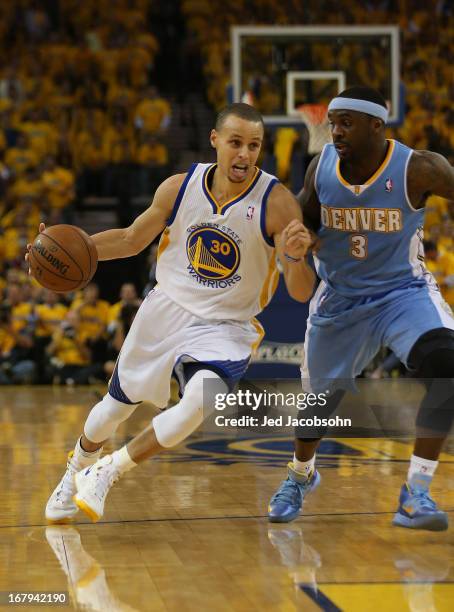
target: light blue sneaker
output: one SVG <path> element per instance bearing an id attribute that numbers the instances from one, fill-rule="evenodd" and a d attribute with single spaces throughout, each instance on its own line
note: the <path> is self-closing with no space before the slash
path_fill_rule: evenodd
<path id="1" fill-rule="evenodd" d="M 411 478 L 410 482 L 403 485 L 401 490 L 399 502 L 399 507 L 393 519 L 393 525 L 414 529 L 422 529 L 434 531 L 445 531 L 448 527 L 448 517 L 446 513 L 438 509 L 434 500 L 430 496 L 429 491 L 429 487 L 432 477 L 422 474 L 416 474 Z"/>
<path id="2" fill-rule="evenodd" d="M 268 520 L 271 522 L 278 522 L 282 523 L 289 522 L 297 518 L 300 513 L 304 498 L 309 492 L 313 490 L 319 485 L 321 478 L 319 473 L 316 469 L 309 478 L 294 469 L 293 462 L 288 463 L 288 478 L 282 482 L 278 490 L 272 498 L 268 508 Z"/>

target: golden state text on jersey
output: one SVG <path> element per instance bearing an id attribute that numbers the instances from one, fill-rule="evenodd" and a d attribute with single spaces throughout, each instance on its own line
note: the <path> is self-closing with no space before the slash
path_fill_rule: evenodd
<path id="1" fill-rule="evenodd" d="M 160 288 L 180 306 L 202 318 L 216 319 L 251 320 L 270 301 L 279 280 L 273 239 L 266 232 L 266 208 L 269 195 L 277 179 L 257 168 L 250 182 L 246 183 L 242 192 L 227 202 L 219 204 L 211 192 L 209 185 L 216 168 L 216 164 L 194 164 L 188 172 L 179 192 L 158 249 L 157 278 Z"/>
<path id="2" fill-rule="evenodd" d="M 241 280 L 241 276 L 236 273 L 240 263 L 240 248 L 241 240 L 236 233 L 225 227 L 214 224 L 203 224 L 188 228 L 188 237 L 186 243 L 186 251 L 189 262 L 188 269 L 190 274 L 196 281 L 209 287 L 218 288 L 225 288 L 232 285 Z"/>

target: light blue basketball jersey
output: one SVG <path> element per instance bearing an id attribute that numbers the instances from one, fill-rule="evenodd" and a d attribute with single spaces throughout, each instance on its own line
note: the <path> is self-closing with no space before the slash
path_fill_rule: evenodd
<path id="1" fill-rule="evenodd" d="M 339 158 L 333 144 L 327 144 L 324 148 L 316 170 L 315 187 L 321 206 L 320 248 L 315 259 L 318 275 L 331 289 L 346 297 L 373 296 L 415 284 L 425 284 L 427 271 L 424 265 L 424 255 L 422 247 L 424 210 L 415 210 L 409 201 L 406 186 L 408 164 L 413 150 L 395 140 L 389 140 L 389 147 L 385 160 L 373 176 L 363 185 L 350 185 L 341 175 Z"/>

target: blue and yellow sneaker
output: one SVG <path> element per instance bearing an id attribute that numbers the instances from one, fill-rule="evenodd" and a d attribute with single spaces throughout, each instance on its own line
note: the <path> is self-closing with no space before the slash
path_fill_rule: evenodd
<path id="1" fill-rule="evenodd" d="M 316 469 L 309 478 L 307 476 L 295 470 L 292 461 L 288 465 L 288 478 L 282 482 L 278 490 L 272 498 L 268 508 L 268 518 L 270 522 L 278 522 L 282 523 L 289 522 L 297 518 L 300 513 L 304 498 L 309 492 L 313 490 L 319 485 L 321 478 L 319 473 Z"/>
<path id="2" fill-rule="evenodd" d="M 393 525 L 414 529 L 422 529 L 434 531 L 445 531 L 448 527 L 448 517 L 446 513 L 438 509 L 436 504 L 429 494 L 429 487 L 432 477 L 422 474 L 416 474 L 411 478 L 409 483 L 405 483 L 402 487 L 399 502 L 399 507 L 393 519 Z"/>

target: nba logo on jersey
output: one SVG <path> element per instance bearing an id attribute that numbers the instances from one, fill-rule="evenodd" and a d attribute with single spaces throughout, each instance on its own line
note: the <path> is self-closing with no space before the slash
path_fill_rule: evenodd
<path id="1" fill-rule="evenodd" d="M 247 212 L 246 216 L 247 220 L 252 220 L 255 208 L 254 206 L 248 206 L 247 211 Z"/>
<path id="2" fill-rule="evenodd" d="M 388 193 L 389 193 L 392 191 L 393 187 L 393 183 L 392 179 L 388 178 L 385 183 L 385 188 Z"/>

